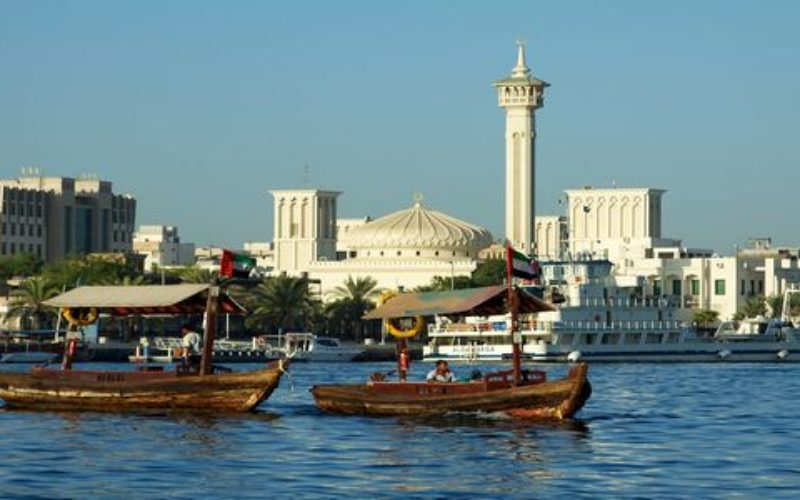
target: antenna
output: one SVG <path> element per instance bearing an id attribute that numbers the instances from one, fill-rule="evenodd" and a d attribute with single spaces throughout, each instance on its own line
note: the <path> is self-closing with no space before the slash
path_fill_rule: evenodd
<path id="1" fill-rule="evenodd" d="M 311 183 L 310 172 L 310 167 L 308 163 L 306 163 L 303 167 L 303 173 L 301 181 L 301 185 L 305 187 L 310 187 Z"/>

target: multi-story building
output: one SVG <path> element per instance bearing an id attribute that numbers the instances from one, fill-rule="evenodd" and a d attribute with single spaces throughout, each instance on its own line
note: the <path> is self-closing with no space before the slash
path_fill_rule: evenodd
<path id="1" fill-rule="evenodd" d="M 112 183 L 92 176 L 84 176 L 77 179 L 66 177 L 44 177 L 34 170 L 25 169 L 22 177 L 15 179 L 0 179 L 0 198 L 2 202 L 2 211 L 0 215 L 0 256 L 26 252 L 41 256 L 45 261 L 52 262 L 73 254 L 81 255 L 98 252 L 131 252 L 137 200 L 130 194 L 119 195 L 112 193 Z"/>
<path id="2" fill-rule="evenodd" d="M 174 226 L 150 225 L 142 225 L 134 236 L 133 241 L 133 251 L 145 256 L 144 267 L 149 270 L 157 267 L 193 265 L 195 261 L 195 245 L 191 243 L 182 243 L 178 234 L 178 228 Z"/>

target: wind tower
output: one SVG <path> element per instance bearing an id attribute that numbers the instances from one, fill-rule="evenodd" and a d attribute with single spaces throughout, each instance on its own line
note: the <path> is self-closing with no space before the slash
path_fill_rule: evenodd
<path id="1" fill-rule="evenodd" d="M 499 106 L 506 109 L 506 238 L 515 248 L 528 254 L 532 254 L 535 247 L 534 235 L 535 201 L 534 191 L 535 157 L 535 110 L 543 105 L 543 91 L 549 84 L 534 77 L 526 64 L 524 43 L 518 41 L 517 62 L 510 75 L 504 79 L 494 82 L 494 86 L 497 90 Z"/>

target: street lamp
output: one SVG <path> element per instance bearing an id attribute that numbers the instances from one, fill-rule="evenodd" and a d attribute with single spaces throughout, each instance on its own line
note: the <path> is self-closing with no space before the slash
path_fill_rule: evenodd
<path id="1" fill-rule="evenodd" d="M 455 261 L 451 260 L 449 262 L 451 266 L 451 291 L 454 290 L 454 262 Z"/>

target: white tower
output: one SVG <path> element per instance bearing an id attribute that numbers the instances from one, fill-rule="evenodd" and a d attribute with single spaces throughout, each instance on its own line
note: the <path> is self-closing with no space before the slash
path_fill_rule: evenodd
<path id="1" fill-rule="evenodd" d="M 518 43 L 517 63 L 510 76 L 493 84 L 498 93 L 498 104 L 506 110 L 506 237 L 515 248 L 528 254 L 532 253 L 535 245 L 533 228 L 535 215 L 534 192 L 535 185 L 534 181 L 535 135 L 535 117 L 534 110 L 542 106 L 544 89 L 550 85 L 533 77 L 525 61 L 525 50 L 522 43 Z"/>
<path id="2" fill-rule="evenodd" d="M 337 198 L 341 192 L 309 189 L 305 190 L 271 190 L 274 197 L 274 236 L 275 270 L 279 272 L 285 272 L 290 275 L 297 275 L 307 271 L 312 262 L 323 260 L 336 260 L 336 238 Z"/>

